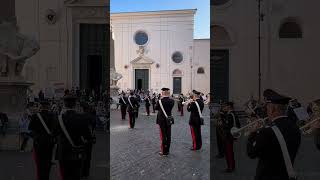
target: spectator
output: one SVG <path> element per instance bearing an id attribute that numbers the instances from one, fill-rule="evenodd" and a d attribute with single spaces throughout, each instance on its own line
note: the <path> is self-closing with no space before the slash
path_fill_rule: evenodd
<path id="1" fill-rule="evenodd" d="M 29 138 L 29 133 L 30 133 L 28 129 L 29 123 L 30 122 L 29 117 L 27 112 L 25 112 L 19 122 L 20 134 L 22 141 L 22 143 L 20 148 L 20 152 L 25 152 L 25 148 L 28 142 Z"/>

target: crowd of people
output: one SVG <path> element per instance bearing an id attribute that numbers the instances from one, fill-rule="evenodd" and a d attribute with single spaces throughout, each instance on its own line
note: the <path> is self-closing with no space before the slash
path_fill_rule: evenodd
<path id="1" fill-rule="evenodd" d="M 111 102 L 106 93 L 97 92 L 74 89 L 65 91 L 63 98 L 59 99 L 46 99 L 40 90 L 37 99 L 29 98 L 28 105 L 24 114 L 19 123 L 22 140 L 20 151 L 24 151 L 29 138 L 33 138 L 33 154 L 36 165 L 38 179 L 49 179 L 50 170 L 53 163 L 58 163 L 62 179 L 84 179 L 89 177 L 92 148 L 95 143 L 95 130 L 107 131 L 110 127 L 109 114 L 105 107 Z M 279 94 L 271 89 L 266 89 L 263 94 L 265 99 L 263 103 L 252 100 L 246 105 L 249 109 L 248 113 L 249 125 L 245 125 L 248 137 L 247 142 L 247 154 L 249 158 L 258 159 L 258 164 L 255 177 L 256 180 L 278 180 L 295 179 L 295 174 L 292 168 L 301 143 L 301 127 L 308 126 L 315 134 L 315 145 L 320 149 L 319 137 L 320 121 L 313 119 L 320 118 L 320 100 L 311 103 L 307 110 L 313 123 L 307 121 L 301 122 L 301 114 L 295 110 L 302 106 L 290 98 Z M 210 93 L 206 95 L 195 90 L 185 96 L 181 94 L 175 98 L 170 92 L 170 88 L 162 88 L 160 94 L 149 91 L 132 90 L 122 91 L 119 95 L 119 103 L 122 121 L 128 117 L 129 129 L 135 128 L 136 120 L 139 116 L 139 110 L 143 101 L 147 115 L 156 114 L 156 123 L 160 129 L 160 157 L 167 157 L 170 153 L 171 131 L 174 124 L 173 109 L 176 102 L 180 116 L 184 116 L 184 106 L 190 112 L 189 123 L 192 143 L 191 150 L 196 152 L 202 148 L 201 126 L 205 124 L 202 112 L 206 103 L 212 108 L 210 100 L 214 99 Z M 223 172 L 232 174 L 235 170 L 234 143 L 239 137 L 237 136 L 242 130 L 240 121 L 232 102 L 220 102 L 219 110 L 214 113 L 218 153 L 215 158 L 225 158 L 227 167 Z"/>
<path id="2" fill-rule="evenodd" d="M 205 104 L 207 104 L 209 100 L 209 94 L 205 96 L 204 94 L 195 90 L 191 93 L 185 96 L 181 93 L 178 97 L 174 97 L 170 92 L 170 88 L 162 88 L 159 94 L 154 92 L 148 91 L 132 90 L 122 91 L 119 95 L 119 103 L 121 111 L 121 116 L 122 120 L 126 120 L 126 116 L 128 113 L 129 127 L 131 129 L 135 127 L 136 119 L 139 113 L 140 104 L 143 100 L 145 106 L 146 112 L 146 116 L 150 116 L 151 111 L 150 108 L 152 105 L 152 113 L 157 113 L 156 124 L 158 124 L 160 129 L 160 133 L 161 151 L 158 153 L 163 157 L 168 156 L 170 151 L 171 137 L 171 129 L 174 122 L 174 118 L 172 115 L 172 111 L 175 103 L 179 104 L 178 105 L 178 110 L 181 116 L 184 116 L 184 106 L 187 106 L 187 109 L 190 113 L 189 122 L 191 134 L 192 144 L 191 150 L 195 151 L 200 150 L 202 146 L 201 127 L 204 123 L 202 112 Z"/>
<path id="3" fill-rule="evenodd" d="M 90 174 L 90 164 L 93 145 L 96 143 L 96 131 L 101 131 L 105 132 L 109 130 L 109 114 L 106 108 L 106 103 L 109 103 L 106 93 L 95 93 L 94 89 L 91 92 L 83 90 L 75 89 L 70 90 L 66 89 L 62 98 L 46 98 L 41 90 L 38 94 L 38 98 L 29 97 L 27 106 L 25 111 L 19 122 L 20 132 L 22 141 L 20 149 L 21 153 L 25 151 L 29 138 L 33 138 L 33 156 L 36 167 L 37 180 L 49 180 L 51 168 L 53 164 L 58 164 L 60 171 L 60 176 L 62 180 L 72 179 L 73 180 L 87 179 Z"/>

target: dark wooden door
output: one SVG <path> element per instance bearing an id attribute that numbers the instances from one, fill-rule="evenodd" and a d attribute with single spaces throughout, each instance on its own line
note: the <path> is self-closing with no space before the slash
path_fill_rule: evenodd
<path id="1" fill-rule="evenodd" d="M 80 24 L 80 88 L 86 88 L 91 89 L 92 84 L 91 81 L 93 76 L 100 81 L 100 86 L 105 88 L 110 85 L 107 83 L 107 79 L 109 71 L 109 47 L 108 49 L 109 43 L 109 28 L 107 24 Z M 87 66 L 94 66 L 96 71 L 90 72 L 92 70 Z M 90 60 L 94 60 L 96 62 L 89 62 Z M 96 59 L 100 59 L 97 62 Z"/>
<path id="2" fill-rule="evenodd" d="M 181 93 L 182 79 L 181 77 L 173 77 L 173 94 L 180 94 Z"/>
<path id="3" fill-rule="evenodd" d="M 211 81 L 210 86 L 211 91 L 213 94 L 213 101 L 215 102 L 219 102 L 220 100 L 224 101 L 228 101 L 229 97 L 229 50 L 218 50 L 215 49 L 211 50 L 210 66 L 211 70 L 210 77 Z"/>
<path id="4" fill-rule="evenodd" d="M 149 70 L 147 69 L 136 69 L 135 72 L 135 89 L 139 89 L 148 90 L 149 88 Z"/>

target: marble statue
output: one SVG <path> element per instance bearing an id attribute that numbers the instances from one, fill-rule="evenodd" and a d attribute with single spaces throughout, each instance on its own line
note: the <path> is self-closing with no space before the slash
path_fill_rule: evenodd
<path id="1" fill-rule="evenodd" d="M 7 77 L 12 78 L 21 76 L 21 72 L 23 71 L 24 65 L 29 58 L 36 54 L 39 49 L 40 49 L 39 45 L 35 39 L 26 36 L 18 32 L 17 24 L 16 19 L 10 19 L 12 20 L 0 22 L 0 77 Z"/>
<path id="2" fill-rule="evenodd" d="M 117 82 L 123 77 L 122 75 L 116 72 L 114 68 L 110 68 L 110 81 L 111 79 L 110 84 L 110 86 L 114 87 L 117 86 Z"/>

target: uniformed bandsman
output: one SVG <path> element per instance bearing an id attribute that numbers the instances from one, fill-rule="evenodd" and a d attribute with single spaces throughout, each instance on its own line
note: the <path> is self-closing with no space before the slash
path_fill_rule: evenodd
<path id="1" fill-rule="evenodd" d="M 152 100 L 153 113 L 155 113 L 156 97 L 157 98 L 155 93 L 154 92 L 152 98 L 151 102 Z"/>
<path id="2" fill-rule="evenodd" d="M 271 126 L 262 128 L 255 130 L 250 134 L 248 138 L 247 149 L 247 153 L 249 157 L 253 159 L 258 158 L 258 163 L 256 171 L 255 180 L 289 180 L 289 175 L 288 175 L 282 151 L 272 126 L 276 126 L 280 131 L 283 137 L 288 150 L 289 156 L 292 163 L 294 163 L 295 158 L 297 154 L 301 141 L 301 135 L 300 131 L 298 127 L 295 123 L 288 119 L 286 115 L 287 105 L 290 99 L 290 98 L 281 95 L 272 90 L 269 89 L 264 91 L 264 96 L 266 103 L 267 113 Z"/>
<path id="3" fill-rule="evenodd" d="M 136 100 L 137 104 L 137 108 L 134 114 L 135 114 L 135 116 L 137 119 L 139 115 L 139 111 L 141 98 L 139 94 L 140 93 L 138 93 L 134 95 L 134 97 Z"/>
<path id="4" fill-rule="evenodd" d="M 164 110 L 165 111 L 167 116 L 171 116 L 172 114 L 172 110 L 174 106 L 174 100 L 170 98 L 170 89 L 168 88 L 162 88 L 161 98 L 157 101 L 156 107 L 155 107 L 158 112 L 156 122 L 159 125 L 160 129 L 160 136 L 161 150 L 159 153 L 159 155 L 163 156 L 167 156 L 168 155 L 170 151 L 171 137 L 171 123 L 169 123 L 168 124 L 167 119 L 159 103 L 160 99 Z"/>
<path id="5" fill-rule="evenodd" d="M 181 116 L 184 116 L 184 106 L 183 102 L 185 101 L 184 95 L 182 94 L 180 94 L 179 100 L 180 110 Z"/>
<path id="6" fill-rule="evenodd" d="M 130 92 L 130 96 L 128 98 L 128 104 L 127 109 L 129 117 L 129 128 L 134 128 L 135 124 L 136 114 L 138 111 L 138 107 L 139 105 L 136 97 L 132 96 L 135 94 L 132 92 Z"/>
<path id="7" fill-rule="evenodd" d="M 91 132 L 91 138 L 86 141 L 85 144 L 86 158 L 84 159 L 82 168 L 81 173 L 82 173 L 81 176 L 83 179 L 87 179 L 89 177 L 90 173 L 90 167 L 92 154 L 92 150 L 93 146 L 96 142 L 95 130 L 96 126 L 96 114 L 95 112 L 88 104 L 84 103 L 82 105 L 83 113 L 81 113 L 82 118 L 87 120 L 86 124 L 89 124 L 89 128 Z"/>
<path id="8" fill-rule="evenodd" d="M 121 112 L 122 121 L 123 120 L 125 120 L 126 114 L 126 110 L 128 105 L 128 101 L 127 97 L 126 97 L 124 92 L 123 91 L 121 95 L 120 96 L 119 101 Z"/>
<path id="9" fill-rule="evenodd" d="M 56 142 L 57 128 L 57 116 L 49 111 L 50 107 L 50 103 L 44 99 L 41 103 L 41 110 L 31 116 L 31 120 L 29 125 L 29 129 L 31 132 L 31 136 L 33 139 L 33 156 L 36 166 L 36 180 L 49 180 L 53 157 L 54 146 Z"/>
<path id="10" fill-rule="evenodd" d="M 224 104 L 223 109 L 224 114 L 224 119 L 222 119 L 222 126 L 225 134 L 224 143 L 223 147 L 225 148 L 224 152 L 227 164 L 227 170 L 226 168 L 224 172 L 229 173 L 233 172 L 235 169 L 234 147 L 233 149 L 234 142 L 234 138 L 231 133 L 231 127 L 232 129 L 235 125 L 238 128 L 240 128 L 240 124 L 239 120 L 235 114 L 233 110 L 233 104 L 232 102 L 228 102 Z"/>
<path id="11" fill-rule="evenodd" d="M 86 143 L 92 139 L 92 132 L 90 128 L 90 124 L 88 119 L 81 114 L 76 112 L 75 108 L 76 104 L 76 97 L 71 95 L 67 95 L 64 99 L 64 104 L 65 110 L 59 115 L 59 119 L 60 132 L 58 138 L 58 156 L 60 171 L 60 173 L 62 180 L 80 180 L 82 174 L 82 170 L 83 163 L 86 157 Z M 69 135 L 70 139 L 67 137 L 65 130 Z M 70 141 L 71 138 L 72 144 Z"/>
<path id="12" fill-rule="evenodd" d="M 188 104 L 187 108 L 188 112 L 192 112 L 190 114 L 189 122 L 192 138 L 192 142 L 193 146 L 191 148 L 191 150 L 197 151 L 195 150 L 200 150 L 202 146 L 201 127 L 201 125 L 203 125 L 201 121 L 202 121 L 200 115 L 203 111 L 204 105 L 203 101 L 200 98 L 200 92 L 195 91 L 193 96 L 193 100 L 192 102 Z M 199 109 L 200 107 L 200 113 L 199 115 Z"/>
<path id="13" fill-rule="evenodd" d="M 151 101 L 150 103 L 151 99 L 150 101 L 150 96 L 151 95 L 147 94 L 144 99 L 145 100 L 145 104 L 147 116 L 150 116 L 150 109 Z"/>
<path id="14" fill-rule="evenodd" d="M 223 124 L 222 122 L 225 118 L 225 113 L 223 113 L 223 108 L 220 108 L 219 112 L 215 115 L 216 121 L 217 121 L 216 126 L 216 131 L 217 147 L 218 153 L 215 157 L 219 159 L 224 158 L 225 152 L 225 140 L 226 136 L 225 132 L 223 128 Z"/>

